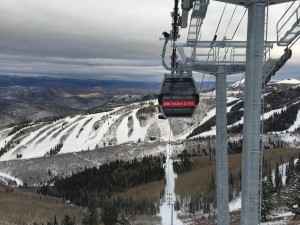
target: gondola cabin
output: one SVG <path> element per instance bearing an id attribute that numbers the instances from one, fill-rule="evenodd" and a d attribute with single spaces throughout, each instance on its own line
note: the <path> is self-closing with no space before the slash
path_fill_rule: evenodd
<path id="1" fill-rule="evenodd" d="M 164 118 L 187 118 L 192 117 L 199 103 L 199 96 L 197 88 L 195 81 L 191 75 L 187 76 L 176 76 L 168 75 L 164 77 L 161 87 L 160 93 L 158 97 L 159 107 L 161 113 Z"/>

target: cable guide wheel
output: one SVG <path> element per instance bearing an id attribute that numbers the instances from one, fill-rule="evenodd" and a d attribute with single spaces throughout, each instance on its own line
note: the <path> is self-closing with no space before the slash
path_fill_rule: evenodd
<path id="1" fill-rule="evenodd" d="M 193 116 L 196 110 L 199 103 L 199 96 L 197 88 L 196 83 L 192 75 L 178 75 L 170 74 L 165 76 L 162 82 L 159 97 L 158 95 L 159 111 L 161 114 L 158 118 L 189 118 Z"/>

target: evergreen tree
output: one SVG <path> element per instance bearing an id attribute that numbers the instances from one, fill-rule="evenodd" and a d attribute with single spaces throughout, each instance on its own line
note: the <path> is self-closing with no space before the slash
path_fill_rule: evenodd
<path id="1" fill-rule="evenodd" d="M 118 216 L 118 220 L 117 225 L 130 225 L 128 217 L 123 209 L 119 214 Z"/>
<path id="2" fill-rule="evenodd" d="M 277 161 L 275 171 L 275 179 L 274 183 L 275 187 L 275 191 L 278 193 L 280 193 L 282 185 L 282 177 L 279 170 L 279 165 Z"/>
<path id="3" fill-rule="evenodd" d="M 81 224 L 84 225 L 89 225 L 90 224 L 89 217 L 89 213 L 87 208 L 85 209 L 84 210 L 81 217 Z"/>
<path id="4" fill-rule="evenodd" d="M 102 221 L 104 224 L 105 225 L 114 225 L 118 222 L 118 218 L 119 212 L 117 208 L 113 205 L 111 203 L 106 203 L 102 209 L 101 214 Z"/>
<path id="5" fill-rule="evenodd" d="M 286 165 L 285 172 L 286 177 L 285 180 L 285 184 L 288 185 L 289 183 L 290 178 L 289 177 L 289 167 L 290 166 Z"/>
<path id="6" fill-rule="evenodd" d="M 176 200 L 174 205 L 174 209 L 175 211 L 179 211 L 180 209 L 180 204 L 178 200 Z"/>
<path id="7" fill-rule="evenodd" d="M 271 190 L 272 193 L 274 190 L 273 186 L 274 187 L 272 173 L 272 170 L 270 166 L 269 168 L 268 174 L 267 177 L 267 181 L 271 184 L 269 185 L 273 188 L 269 190 Z"/>
<path id="8" fill-rule="evenodd" d="M 267 220 L 267 216 L 270 215 L 271 211 L 275 209 L 275 206 L 273 194 L 272 194 L 274 189 L 273 184 L 269 181 L 271 180 L 267 179 L 263 181 L 262 186 L 262 193 L 261 210 L 261 215 L 262 221 L 266 221 Z"/>
<path id="9" fill-rule="evenodd" d="M 127 161 L 117 160 L 103 165 L 98 168 L 95 167 L 91 168 L 87 168 L 83 171 L 64 178 L 53 178 L 54 182 L 53 186 L 46 185 L 41 187 L 40 193 L 60 197 L 68 200 L 80 206 L 87 207 L 89 201 L 96 201 L 98 207 L 102 207 L 104 202 L 108 200 L 108 198 L 116 193 L 123 192 L 127 189 L 150 182 L 164 179 L 165 175 L 165 172 L 162 166 L 162 159 L 158 156 L 148 156 L 139 160 L 135 159 L 131 161 Z M 155 202 L 158 199 L 150 199 L 151 203 L 147 202 L 148 205 L 155 205 L 155 211 L 158 207 Z M 153 210 L 149 207 L 143 207 L 144 211 L 138 210 L 139 212 L 143 214 L 147 211 Z M 132 204 L 127 206 L 127 208 L 134 206 Z"/>
<path id="10" fill-rule="evenodd" d="M 81 219 L 81 221 L 82 225 L 99 225 L 99 223 L 100 221 L 98 212 L 94 204 L 90 204 L 88 208 L 84 209 Z"/>
<path id="11" fill-rule="evenodd" d="M 209 200 L 211 204 L 213 204 L 214 207 L 216 207 L 216 187 L 215 183 L 214 174 L 212 173 L 210 188 L 209 193 L 210 191 L 210 200 Z"/>
<path id="12" fill-rule="evenodd" d="M 295 165 L 294 167 L 294 157 L 291 157 L 288 164 L 286 171 L 286 184 L 288 185 L 290 182 L 291 181 L 293 180 L 294 172 L 295 172 L 294 169 Z"/>
<path id="13" fill-rule="evenodd" d="M 64 219 L 62 220 L 61 225 L 75 225 L 75 221 L 72 221 L 69 215 L 67 214 L 66 214 Z"/>
<path id="14" fill-rule="evenodd" d="M 287 188 L 284 194 L 285 195 L 284 198 L 287 206 L 290 210 L 292 212 L 297 216 L 300 216 L 300 175 L 298 172 L 297 174 L 295 173 L 293 177 L 295 178 L 290 181 L 290 185 Z"/>
<path id="15" fill-rule="evenodd" d="M 295 172 L 299 173 L 300 171 L 300 156 L 299 154 L 297 161 L 296 161 L 294 169 L 295 169 Z"/>
<path id="16" fill-rule="evenodd" d="M 54 219 L 53 225 L 58 225 L 57 219 L 55 214 Z"/>

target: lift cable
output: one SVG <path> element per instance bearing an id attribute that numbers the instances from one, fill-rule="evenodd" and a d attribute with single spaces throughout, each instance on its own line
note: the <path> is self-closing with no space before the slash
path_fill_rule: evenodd
<path id="1" fill-rule="evenodd" d="M 245 14 L 247 11 L 247 9 L 245 10 L 243 15 L 239 22 L 239 23 L 236 28 L 235 31 L 232 36 L 231 39 L 226 39 L 225 36 L 227 32 L 228 28 L 235 13 L 236 9 L 237 6 L 236 6 L 229 22 L 225 33 L 224 36 L 224 40 L 232 40 L 236 34 L 239 27 L 243 19 Z M 227 47 L 223 58 L 223 62 L 225 61 L 227 54 L 229 50 L 229 46 L 228 49 Z"/>
<path id="2" fill-rule="evenodd" d="M 200 86 L 200 92 L 202 90 L 202 86 L 204 81 L 205 73 L 202 73 L 202 78 Z M 210 51 L 213 49 L 212 46 L 208 52 L 208 56 L 206 61 L 206 65 L 208 65 Z"/>
<path id="3" fill-rule="evenodd" d="M 204 113 L 200 120 L 197 120 L 195 123 L 195 125 L 198 124 L 200 124 L 201 127 L 201 124 L 204 118 L 204 115 L 206 115 L 208 110 L 208 104 L 206 104 L 206 108 L 203 111 Z M 206 74 L 204 73 L 202 73 L 202 78 L 199 91 L 203 90 L 202 89 L 203 83 L 204 83 L 204 79 Z M 205 91 L 202 92 L 207 93 L 208 93 L 209 89 L 209 86 L 212 75 L 210 73 L 209 81 L 208 79 L 208 84 Z M 210 56 L 209 54 L 213 48 L 212 46 L 208 52 L 208 56 L 206 62 L 207 66 L 209 61 Z M 213 93 L 214 92 L 212 91 L 210 96 L 208 100 L 208 103 L 209 101 L 212 97 Z M 213 89 L 211 90 L 214 90 L 216 88 L 216 84 L 215 82 Z M 190 128 L 190 135 L 192 131 Z M 225 9 L 224 7 L 223 14 Z M 216 39 L 212 40 L 215 41 L 215 40 Z M 195 127 L 197 126 L 193 126 Z"/>
<path id="4" fill-rule="evenodd" d="M 203 93 L 207 93 L 211 90 L 210 96 L 208 98 L 207 103 L 212 99 L 213 94 L 213 90 L 217 89 L 216 88 L 216 84 L 215 82 L 213 88 L 210 88 L 210 85 L 211 79 L 213 75 L 210 74 L 209 79 L 207 82 L 206 90 L 203 91 Z M 205 110 L 202 110 L 203 114 L 201 118 L 201 119 L 196 121 L 194 126 L 193 126 L 195 130 L 197 123 L 200 127 L 201 125 L 201 124 L 204 118 L 207 113 L 209 107 L 208 104 L 206 104 L 206 108 L 202 108 Z M 203 72 L 202 77 L 200 88 L 200 92 L 201 90 L 204 82 L 204 78 L 206 74 L 204 73 Z M 190 129 L 190 134 L 192 133 L 192 129 L 191 128 L 193 127 L 188 128 Z M 209 58 L 208 56 L 207 63 Z"/>
<path id="5" fill-rule="evenodd" d="M 242 16 L 242 17 L 239 22 L 231 38 L 229 39 L 226 40 L 232 40 L 236 34 L 244 17 L 248 9 L 246 8 Z M 242 82 L 245 78 L 245 73 L 243 73 L 243 75 L 239 81 L 238 82 L 238 86 L 240 86 Z M 241 97 L 241 90 L 239 87 L 239 94 Z"/>
<path id="6" fill-rule="evenodd" d="M 289 3 L 286 3 L 286 7 L 285 12 L 286 12 L 294 5 L 295 1 L 293 1 L 289 6 Z M 281 26 L 283 26 L 285 24 L 285 20 L 286 14 L 284 14 L 282 18 Z M 300 4 L 300 1 L 299 2 Z"/>
<path id="7" fill-rule="evenodd" d="M 176 41 L 179 36 L 179 23 L 178 0 L 174 0 L 174 9 L 172 17 L 173 18 L 172 25 L 172 36 L 173 45 L 171 59 L 171 68 L 172 68 L 171 72 L 173 75 L 176 70 L 177 65 L 176 61 L 177 59 L 176 48 L 176 44 L 175 46 Z M 171 141 L 172 123 L 171 125 L 172 120 L 170 117 L 169 125 L 170 129 L 169 132 L 168 149 L 166 149 L 166 155 L 167 155 L 166 159 L 167 173 L 166 178 L 169 183 L 169 166 L 171 154 Z M 166 46 L 166 44 L 168 40 L 166 40 L 165 44 Z M 168 192 L 170 191 L 168 190 L 167 190 Z M 169 37 L 164 37 L 167 38 Z"/>
<path id="8" fill-rule="evenodd" d="M 236 28 L 233 35 L 230 39 L 226 39 L 228 40 L 232 40 L 236 33 L 245 15 L 248 9 L 246 8 L 240 21 L 239 22 L 239 23 Z"/>
<path id="9" fill-rule="evenodd" d="M 226 36 L 227 32 L 232 20 L 237 8 L 237 5 L 236 5 L 233 12 L 227 27 L 225 33 L 224 34 L 224 38 L 226 38 Z"/>
<path id="10" fill-rule="evenodd" d="M 202 112 L 204 112 L 203 115 L 200 120 L 196 120 L 196 121 L 193 126 L 192 126 L 188 128 L 189 132 L 191 135 L 193 127 L 194 129 L 197 127 L 195 126 L 200 124 L 201 127 L 201 124 L 204 118 L 204 115 L 206 115 L 208 110 L 208 104 L 206 104 L 206 108 L 203 108 Z M 202 73 L 202 77 L 200 85 L 199 91 L 204 93 L 208 93 L 210 89 L 209 85 L 211 80 L 212 75 L 210 74 L 208 82 L 208 85 L 206 86 L 206 90 L 203 90 L 202 92 L 202 86 L 203 88 L 204 81 L 206 74 L 204 73 Z M 210 96 L 208 100 L 208 103 L 211 98 L 212 98 L 213 92 L 214 91 L 212 91 Z M 209 53 L 206 62 L 208 66 L 209 57 Z M 212 90 L 216 88 L 216 82 L 213 87 Z M 213 48 L 211 47 L 209 51 L 210 52 Z"/>
<path id="11" fill-rule="evenodd" d="M 216 29 L 213 41 L 215 41 L 217 37 L 217 33 L 222 19 L 227 5 L 227 3 L 226 3 L 223 9 L 221 16 L 219 20 L 218 25 Z"/>
<path id="12" fill-rule="evenodd" d="M 231 38 L 229 39 L 226 40 L 232 40 L 236 34 L 238 29 L 239 28 L 242 21 L 248 9 L 246 8 L 241 19 L 240 20 Z M 238 82 L 238 86 L 240 86 L 242 82 L 245 78 L 245 73 L 243 73 L 243 75 L 239 81 Z M 239 87 L 239 94 L 241 97 L 241 90 Z"/>
<path id="13" fill-rule="evenodd" d="M 171 58 L 171 67 L 174 69 L 177 67 L 176 62 L 177 56 L 176 51 L 176 47 L 175 43 L 179 35 L 179 17 L 178 6 L 179 0 L 174 0 L 174 9 L 172 17 L 173 18 L 172 25 L 172 36 L 173 46 Z M 174 71 L 173 69 L 172 73 L 174 73 Z"/>
<path id="14" fill-rule="evenodd" d="M 245 9 L 245 10 L 242 17 L 241 18 L 231 38 L 232 39 L 225 39 L 228 40 L 232 40 L 236 34 L 244 17 L 247 11 L 247 9 Z M 228 25 L 224 36 L 226 35 L 227 31 L 232 19 L 234 14 L 236 10 L 236 6 L 235 8 L 229 23 Z M 224 55 L 223 59 L 223 63 L 225 61 L 227 54 L 229 50 L 229 48 L 227 48 Z M 239 83 L 241 83 L 244 78 L 245 74 L 245 72 L 243 76 L 240 80 Z"/>

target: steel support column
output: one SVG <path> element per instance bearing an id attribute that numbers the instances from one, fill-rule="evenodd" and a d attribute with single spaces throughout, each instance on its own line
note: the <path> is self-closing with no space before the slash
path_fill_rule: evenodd
<path id="1" fill-rule="evenodd" d="M 228 178 L 228 161 L 227 138 L 227 115 L 226 92 L 226 74 L 217 74 L 216 77 L 216 165 L 217 195 L 217 225 L 229 225 L 229 201 Z"/>
<path id="2" fill-rule="evenodd" d="M 265 9 L 266 3 L 257 1 L 254 1 L 248 5 L 248 18 L 247 41 L 246 62 L 245 85 L 244 116 L 243 140 L 242 173 L 242 198 L 241 221 L 241 225 L 256 225 L 260 223 L 259 219 L 260 189 L 260 163 L 261 158 L 260 137 L 260 127 L 261 105 L 262 86 L 263 64 L 264 35 L 265 17 Z"/>

